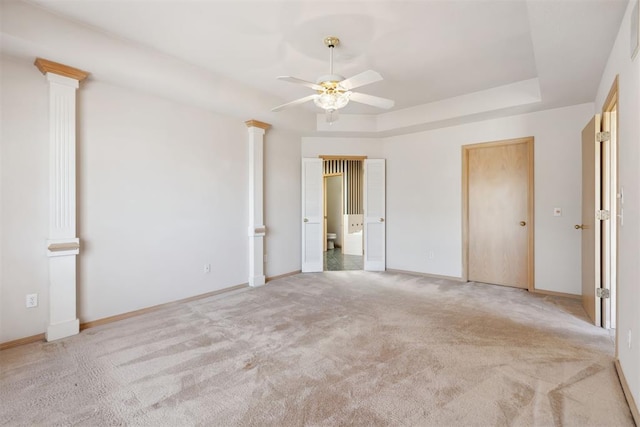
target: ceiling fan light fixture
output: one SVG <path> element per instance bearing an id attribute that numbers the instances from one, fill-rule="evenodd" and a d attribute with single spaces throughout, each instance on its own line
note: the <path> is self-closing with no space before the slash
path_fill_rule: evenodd
<path id="1" fill-rule="evenodd" d="M 315 105 L 325 110 L 337 110 L 345 107 L 348 103 L 351 95 L 351 91 L 326 91 L 319 94 L 314 98 Z"/>

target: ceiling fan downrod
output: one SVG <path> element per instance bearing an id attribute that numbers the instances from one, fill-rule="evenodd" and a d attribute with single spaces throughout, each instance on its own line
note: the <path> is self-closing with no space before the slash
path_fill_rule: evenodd
<path id="1" fill-rule="evenodd" d="M 334 36 L 329 36 L 324 39 L 324 44 L 329 48 L 330 54 L 330 69 L 329 74 L 333 76 L 333 50 L 340 42 L 339 38 Z"/>

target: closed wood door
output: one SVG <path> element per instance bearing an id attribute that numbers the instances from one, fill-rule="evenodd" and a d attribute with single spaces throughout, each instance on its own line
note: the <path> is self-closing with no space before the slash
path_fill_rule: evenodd
<path id="1" fill-rule="evenodd" d="M 596 220 L 596 214 L 601 205 L 601 148 L 600 143 L 596 142 L 596 136 L 600 129 L 601 119 L 600 115 L 596 115 L 582 131 L 582 212 L 581 225 L 582 265 L 582 293 L 583 305 L 587 314 L 597 327 L 601 325 L 601 310 L 600 301 L 595 292 L 601 285 L 601 232 L 600 221 Z"/>
<path id="2" fill-rule="evenodd" d="M 476 145 L 466 147 L 467 172 L 468 252 L 468 280 L 473 281 L 528 289 L 532 288 L 533 262 L 533 165 L 533 138 Z"/>

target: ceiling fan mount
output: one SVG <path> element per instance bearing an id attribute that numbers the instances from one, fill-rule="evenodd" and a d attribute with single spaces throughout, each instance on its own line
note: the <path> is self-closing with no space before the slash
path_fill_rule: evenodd
<path id="1" fill-rule="evenodd" d="M 330 48 L 333 48 L 339 45 L 340 41 L 341 40 L 337 37 L 333 36 L 327 36 L 326 38 L 325 36 L 324 43 L 325 45 Z"/>
<path id="2" fill-rule="evenodd" d="M 327 122 L 331 123 L 338 119 L 338 110 L 346 106 L 350 100 L 380 108 L 388 109 L 393 107 L 395 101 L 352 91 L 353 89 L 382 80 L 382 75 L 372 70 L 368 70 L 347 79 L 333 72 L 333 49 L 341 43 L 337 36 L 326 36 L 323 41 L 330 51 L 329 66 L 329 74 L 320 76 L 314 83 L 293 77 L 287 76 L 278 77 L 278 79 L 287 81 L 315 89 L 316 93 L 276 107 L 272 111 L 276 112 L 286 108 L 301 104 L 305 102 L 313 100 L 315 104 L 326 112 Z"/>

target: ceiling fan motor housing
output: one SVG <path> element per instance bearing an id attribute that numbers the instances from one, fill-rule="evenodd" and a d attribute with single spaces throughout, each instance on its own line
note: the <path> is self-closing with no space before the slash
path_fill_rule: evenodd
<path id="1" fill-rule="evenodd" d="M 343 76 L 335 74 L 326 74 L 328 75 L 323 75 L 318 78 L 316 82 L 317 84 L 322 85 L 324 84 L 322 83 L 332 83 L 336 84 L 346 79 Z"/>

